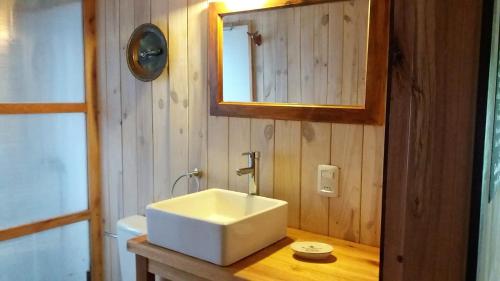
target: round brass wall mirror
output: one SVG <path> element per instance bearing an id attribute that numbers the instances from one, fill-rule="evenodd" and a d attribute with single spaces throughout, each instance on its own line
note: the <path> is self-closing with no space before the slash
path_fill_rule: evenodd
<path id="1" fill-rule="evenodd" d="M 148 24 L 143 24 L 136 28 L 130 37 L 127 48 L 127 60 L 128 66 L 133 75 L 138 79 L 145 82 L 153 80 L 160 76 L 167 64 L 168 58 L 168 51 L 167 42 L 161 30 L 155 25 L 147 23 Z"/>

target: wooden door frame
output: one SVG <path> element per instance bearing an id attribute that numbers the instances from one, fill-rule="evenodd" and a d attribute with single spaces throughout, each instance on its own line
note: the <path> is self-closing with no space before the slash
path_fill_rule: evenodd
<path id="1" fill-rule="evenodd" d="M 86 113 L 88 179 L 88 209 L 80 212 L 47 219 L 6 229 L 0 231 L 0 241 L 8 240 L 83 221 L 89 221 L 90 233 L 89 233 L 91 269 L 91 278 L 96 281 L 103 280 L 103 246 L 100 183 L 100 163 L 97 106 L 97 83 L 96 27 L 95 19 L 96 11 L 96 0 L 82 0 L 84 48 L 85 103 L 0 103 L 0 115 L 13 114 L 45 114 L 68 113 Z"/>
<path id="2" fill-rule="evenodd" d="M 90 246 L 91 268 L 91 280 L 95 281 L 103 280 L 103 233 L 101 193 L 101 180 L 100 149 L 98 119 L 98 101 L 97 78 L 97 51 L 96 0 L 82 0 L 83 4 L 84 35 L 85 55 L 85 74 L 87 125 L 88 167 L 89 201 L 89 210 L 91 215 L 90 222 Z"/>
<path id="3" fill-rule="evenodd" d="M 384 180 L 384 196 L 381 257 L 381 279 L 386 281 L 467 280 L 467 271 L 471 203 L 473 196 L 473 170 L 477 96 L 480 79 L 480 41 L 482 14 L 482 0 L 392 0 L 390 76 L 387 117 Z"/>

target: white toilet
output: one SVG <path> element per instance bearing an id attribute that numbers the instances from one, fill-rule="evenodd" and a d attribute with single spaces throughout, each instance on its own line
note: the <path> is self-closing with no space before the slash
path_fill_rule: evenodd
<path id="1" fill-rule="evenodd" d="M 147 233 L 146 217 L 137 215 L 121 219 L 117 223 L 118 249 L 119 255 L 119 259 L 121 278 L 122 281 L 136 281 L 135 258 L 133 253 L 127 251 L 127 242 L 128 240 L 137 236 L 143 235 Z"/>

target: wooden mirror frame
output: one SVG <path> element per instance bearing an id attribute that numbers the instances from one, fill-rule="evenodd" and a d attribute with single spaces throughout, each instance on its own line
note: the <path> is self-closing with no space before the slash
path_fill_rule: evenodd
<path id="1" fill-rule="evenodd" d="M 210 114 L 216 116 L 244 117 L 274 119 L 345 123 L 376 124 L 380 125 L 384 123 L 386 98 L 389 36 L 389 0 L 370 0 L 366 84 L 365 106 L 323 105 L 251 102 L 223 102 L 223 67 L 222 63 L 223 49 L 223 16 L 251 11 L 256 11 L 301 6 L 340 1 L 338 0 L 268 0 L 254 9 L 247 10 L 239 9 L 229 9 L 224 1 L 209 3 L 209 58 Z"/>

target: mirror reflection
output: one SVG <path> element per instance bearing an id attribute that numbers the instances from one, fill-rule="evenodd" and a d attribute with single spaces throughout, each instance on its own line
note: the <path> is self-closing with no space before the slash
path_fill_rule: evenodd
<path id="1" fill-rule="evenodd" d="M 223 16 L 223 101 L 228 102 L 254 102 L 329 105 L 364 105 L 366 86 L 366 65 L 368 33 L 369 0 L 353 0 L 271 10 L 253 11 Z"/>

